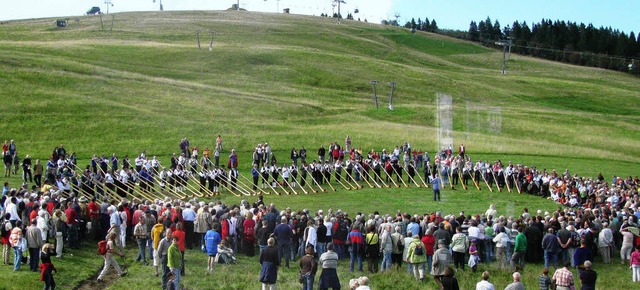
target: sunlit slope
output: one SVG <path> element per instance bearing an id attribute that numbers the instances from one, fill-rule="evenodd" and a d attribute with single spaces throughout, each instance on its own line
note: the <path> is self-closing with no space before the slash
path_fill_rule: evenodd
<path id="1" fill-rule="evenodd" d="M 0 25 L 0 112 L 4 121 L 0 125 L 0 139 L 17 139 L 33 155 L 47 155 L 55 144 L 63 143 L 83 156 L 95 153 L 125 152 L 133 154 L 144 148 L 161 155 L 175 152 L 179 138 L 189 137 L 193 144 L 213 146 L 214 135 L 222 134 L 228 144 L 247 155 L 255 144 L 267 141 L 283 151 L 302 145 L 312 148 L 330 141 L 342 141 L 349 133 L 357 144 L 367 149 L 393 146 L 405 141 L 428 150 L 436 149 L 436 92 L 453 96 L 455 143 L 464 142 L 472 152 L 610 159 L 640 163 L 640 81 L 622 73 L 572 66 L 513 55 L 507 65 L 509 74 L 501 76 L 502 52 L 433 34 L 412 34 L 405 29 L 344 20 L 339 26 L 334 19 L 304 16 L 226 11 L 219 12 L 116 13 L 111 30 L 111 15 L 103 15 L 103 25 L 98 16 L 71 18 L 66 29 L 54 29 L 53 18 L 6 22 Z M 380 109 L 374 109 L 370 80 L 379 80 Z M 386 82 L 397 82 L 394 99 L 395 111 L 386 110 L 390 89 Z M 214 32 L 213 49 L 209 52 L 210 32 Z M 198 30 L 202 50 L 197 49 L 196 34 Z"/>

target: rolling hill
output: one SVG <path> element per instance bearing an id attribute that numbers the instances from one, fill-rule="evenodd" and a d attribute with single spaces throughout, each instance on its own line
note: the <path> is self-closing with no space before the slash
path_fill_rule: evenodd
<path id="1" fill-rule="evenodd" d="M 574 160 L 617 163 L 602 169 L 614 169 L 623 174 L 633 174 L 630 169 L 640 161 L 640 83 L 637 78 L 620 73 L 561 64 L 513 55 L 507 65 L 508 75 L 500 75 L 502 53 L 466 42 L 428 33 L 411 34 L 406 29 L 345 20 L 339 25 L 331 18 L 231 11 L 213 12 L 166 12 L 128 13 L 109 15 L 71 18 L 66 29 L 55 29 L 52 18 L 4 22 L 0 26 L 0 99 L 5 100 L 0 108 L 4 121 L 0 126 L 0 139 L 17 139 L 24 153 L 45 158 L 54 146 L 63 143 L 82 158 L 98 153 L 124 152 L 133 155 L 144 149 L 164 157 L 176 151 L 179 139 L 189 137 L 193 145 L 212 146 L 215 135 L 222 134 L 226 143 L 248 157 L 254 145 L 267 141 L 283 152 L 302 145 L 311 148 L 351 135 L 356 146 L 379 149 L 391 147 L 405 141 L 430 152 L 437 149 L 436 93 L 444 93 L 453 97 L 453 143 L 465 142 L 471 153 L 481 157 L 507 156 L 533 162 L 538 158 L 548 158 L 556 166 L 571 165 Z M 397 82 L 393 111 L 385 110 L 390 88 L 386 82 Z M 374 109 L 370 80 L 377 80 L 381 109 Z M 202 50 L 197 49 L 196 34 L 198 30 Z M 214 31 L 212 51 L 207 49 Z"/>

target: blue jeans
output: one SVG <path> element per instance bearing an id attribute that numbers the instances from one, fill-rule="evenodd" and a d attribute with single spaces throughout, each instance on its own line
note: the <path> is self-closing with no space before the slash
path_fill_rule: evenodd
<path id="1" fill-rule="evenodd" d="M 150 260 L 153 260 L 154 254 L 153 256 L 154 251 L 153 246 L 153 240 L 151 239 L 147 239 L 147 243 L 146 247 L 148 248 L 149 256 L 148 256 Z"/>
<path id="2" fill-rule="evenodd" d="M 288 244 L 280 244 L 277 246 L 278 250 L 278 258 L 281 259 L 284 257 L 286 267 L 289 268 L 290 258 L 290 245 Z"/>
<path id="3" fill-rule="evenodd" d="M 138 248 L 139 252 L 138 253 L 136 260 L 137 261 L 147 262 L 146 257 L 146 251 L 147 239 L 139 239 L 137 240 Z"/>
<path id="4" fill-rule="evenodd" d="M 179 290 L 180 281 L 181 279 L 181 275 L 180 268 L 173 268 L 171 270 L 174 275 L 175 276 L 174 281 L 175 290 Z"/>
<path id="5" fill-rule="evenodd" d="M 555 268 L 557 269 L 558 265 L 558 255 L 555 255 L 557 254 L 545 250 L 544 253 L 544 264 L 546 269 L 549 269 L 549 265 L 550 259 L 553 259 L 553 263 Z"/>
<path id="6" fill-rule="evenodd" d="M 353 272 L 354 270 L 354 265 L 357 260 L 358 264 L 358 267 L 359 271 L 363 271 L 363 265 L 362 256 L 357 254 L 352 251 L 350 251 L 350 271 Z"/>
<path id="7" fill-rule="evenodd" d="M 335 250 L 335 251 L 338 255 L 339 259 L 342 259 L 346 257 L 346 255 L 345 244 L 335 244 L 334 242 Z"/>
<path id="8" fill-rule="evenodd" d="M 318 242 L 317 241 L 316 247 L 317 255 L 320 256 L 324 253 L 326 252 L 326 243 Z"/>
<path id="9" fill-rule="evenodd" d="M 161 257 L 162 277 L 162 289 L 165 290 L 167 287 L 167 280 L 170 270 L 167 266 L 168 259 L 167 255 L 165 255 Z"/>
<path id="10" fill-rule="evenodd" d="M 392 266 L 392 252 L 383 251 L 383 258 L 382 262 L 381 271 L 383 272 L 387 270 L 391 270 Z"/>
<path id="11" fill-rule="evenodd" d="M 22 256 L 22 251 L 20 247 L 19 246 L 17 247 L 13 247 L 14 251 L 14 271 L 16 271 L 20 269 Z"/>
<path id="12" fill-rule="evenodd" d="M 485 237 L 484 244 L 486 259 L 485 257 L 485 262 L 489 263 L 493 261 L 494 254 L 493 251 L 493 244 L 492 237 Z"/>
<path id="13" fill-rule="evenodd" d="M 303 278 L 302 290 L 313 290 L 314 282 L 315 275 L 306 274 L 304 280 Z"/>
<path id="14" fill-rule="evenodd" d="M 427 255 L 427 262 L 425 263 L 423 263 L 423 269 L 425 269 L 427 274 L 430 273 L 431 273 L 433 257 L 433 255 Z"/>

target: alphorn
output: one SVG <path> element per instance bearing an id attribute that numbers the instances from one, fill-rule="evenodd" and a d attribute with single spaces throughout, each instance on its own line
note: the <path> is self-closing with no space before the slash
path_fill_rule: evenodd
<path id="1" fill-rule="evenodd" d="M 395 166 L 392 165 L 392 168 L 398 177 L 400 176 L 400 175 L 396 169 Z M 405 187 L 409 187 L 404 181 L 402 178 L 399 178 L 402 183 Z"/>
<path id="2" fill-rule="evenodd" d="M 386 168 L 383 168 L 382 170 L 390 181 L 393 183 L 396 188 L 397 188 L 401 187 L 394 181 L 392 176 L 388 173 L 387 172 Z"/>
<path id="3" fill-rule="evenodd" d="M 323 178 L 324 181 L 328 184 L 331 189 L 335 192 L 336 190 L 331 184 L 328 179 L 324 174 L 322 174 Z M 330 175 L 330 172 L 329 173 Z"/>
<path id="4" fill-rule="evenodd" d="M 403 171 L 407 174 L 408 178 L 408 180 L 411 180 L 417 187 L 421 187 L 422 186 L 415 181 L 415 180 L 408 172 L 404 167 L 403 165 Z M 415 168 L 414 171 L 415 173 Z"/>
<path id="5" fill-rule="evenodd" d="M 506 172 L 503 169 L 503 177 L 505 181 L 505 184 L 507 188 L 509 193 L 511 193 L 512 190 L 511 189 L 508 183 L 508 180 Z"/>
<path id="6" fill-rule="evenodd" d="M 374 178 L 365 170 L 362 171 L 373 181 L 373 182 L 378 188 L 382 188 L 382 186 L 376 182 Z"/>
<path id="7" fill-rule="evenodd" d="M 494 191 L 490 185 L 489 184 L 484 174 L 484 172 L 481 172 L 480 174 L 482 177 L 487 187 L 489 188 L 490 192 L 494 192 Z"/>
<path id="8" fill-rule="evenodd" d="M 351 174 L 349 174 L 349 172 L 345 170 L 346 176 L 352 180 L 356 185 L 356 189 L 359 189 L 363 187 L 355 180 Z"/>

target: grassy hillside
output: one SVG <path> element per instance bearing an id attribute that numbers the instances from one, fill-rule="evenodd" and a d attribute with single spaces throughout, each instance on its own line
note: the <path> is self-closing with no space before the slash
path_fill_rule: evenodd
<path id="1" fill-rule="evenodd" d="M 126 152 L 132 155 L 143 148 L 162 156 L 176 150 L 178 140 L 185 136 L 198 146 L 213 145 L 213 135 L 222 134 L 229 145 L 247 153 L 258 142 L 271 141 L 275 149 L 286 150 L 293 146 L 307 145 L 308 149 L 351 134 L 355 144 L 368 148 L 390 147 L 406 140 L 431 152 L 436 149 L 435 112 L 435 93 L 440 92 L 453 95 L 455 142 L 464 142 L 471 152 L 555 156 L 640 162 L 640 126 L 640 84 L 636 78 L 614 72 L 571 66 L 515 56 L 509 61 L 507 76 L 500 75 L 501 53 L 468 43 L 430 34 L 412 34 L 403 29 L 349 21 L 339 25 L 327 18 L 238 12 L 116 13 L 111 32 L 111 16 L 104 16 L 104 32 L 97 16 L 80 17 L 78 22 L 72 19 L 66 29 L 54 29 L 53 19 L 6 22 L 0 26 L 0 97 L 6 101 L 0 109 L 5 121 L 0 125 L 1 139 L 13 138 L 32 155 L 43 156 L 61 142 L 84 157 L 93 153 Z M 501 109 L 502 127 L 489 132 L 475 115 L 488 107 Z M 394 113 L 384 109 L 389 91 L 388 81 L 398 82 Z M 380 111 L 373 109 L 371 79 L 379 80 Z M 207 51 L 210 30 L 215 32 L 213 51 Z M 201 31 L 202 51 L 196 48 L 196 29 Z"/>
<path id="2" fill-rule="evenodd" d="M 500 159 L 594 176 L 600 171 L 606 174 L 637 175 L 640 157 L 640 83 L 637 78 L 615 72 L 560 64 L 513 55 L 508 64 L 508 75 L 500 75 L 502 53 L 466 42 L 420 32 L 414 35 L 404 29 L 350 21 L 338 25 L 330 18 L 228 11 L 222 12 L 116 13 L 111 31 L 111 16 L 104 16 L 104 31 L 99 16 L 84 16 L 70 21 L 66 29 L 54 29 L 53 18 L 0 23 L 0 124 L 0 140 L 15 139 L 22 156 L 26 154 L 43 159 L 59 144 L 78 153 L 83 165 L 92 154 L 134 155 L 146 149 L 149 155 L 159 155 L 165 164 L 182 137 L 189 137 L 192 145 L 213 147 L 216 135 L 222 134 L 226 149 L 237 148 L 245 176 L 252 150 L 257 143 L 270 142 L 280 162 L 287 161 L 290 148 L 304 145 L 312 157 L 320 144 L 343 140 L 348 133 L 355 145 L 367 150 L 389 148 L 406 141 L 429 152 L 436 152 L 436 93 L 453 95 L 455 145 L 464 142 L 472 158 Z M 460 190 L 443 192 L 443 203 L 430 202 L 429 192 L 422 189 L 368 189 L 347 192 L 339 188 L 336 193 L 266 198 L 292 208 L 325 209 L 370 212 L 374 210 L 457 213 L 462 209 L 468 212 L 483 212 L 491 202 L 496 204 L 501 214 L 518 214 L 523 208 L 553 210 L 557 205 L 536 197 Z M 221 271 L 226 289 L 257 288 L 257 265 L 254 259 L 240 258 L 240 264 L 253 270 L 242 274 L 227 269 Z M 379 288 L 433 289 L 433 282 L 422 285 L 408 281 L 403 274 L 374 274 L 371 282 Z M 145 288 L 152 282 L 138 266 L 132 265 L 132 276 L 114 283 L 113 288 Z M 95 264 L 74 277 L 61 273 L 63 287 L 70 287 L 94 273 Z M 295 270 L 285 270 L 280 283 L 287 289 L 297 287 Z M 369 80 L 379 80 L 380 110 L 374 110 Z M 385 110 L 391 81 L 397 82 L 394 111 Z M 464 290 L 473 287 L 480 275 L 460 272 Z M 202 289 L 209 281 L 190 277 L 184 281 L 189 289 Z M 204 268 L 204 256 L 190 252 L 194 269 Z M 500 273 L 492 280 L 501 288 L 511 279 L 507 273 Z M 525 274 L 525 284 L 530 288 L 536 284 L 537 270 Z M 498 113 L 500 127 L 490 127 L 489 112 Z M 19 278 L 35 288 L 35 278 L 21 272 Z M 602 277 L 624 270 L 621 265 L 605 269 Z M 361 275 L 349 274 L 341 263 L 342 280 Z M 241 199 L 224 194 L 223 201 L 235 204 Z M 214 31 L 213 51 L 208 51 L 209 31 Z M 202 50 L 196 48 L 196 30 L 200 30 Z M 626 281 L 618 281 L 611 287 L 624 288 Z M 13 186 L 20 181 L 14 177 L 8 179 Z M 86 257 L 86 248 L 75 255 Z"/>

